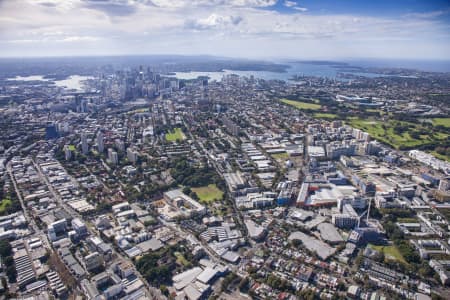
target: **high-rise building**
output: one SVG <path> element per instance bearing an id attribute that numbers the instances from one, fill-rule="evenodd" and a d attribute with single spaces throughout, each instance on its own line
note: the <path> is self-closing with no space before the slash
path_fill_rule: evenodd
<path id="1" fill-rule="evenodd" d="M 87 140 L 87 135 L 86 133 L 82 133 L 81 136 L 81 141 L 82 153 L 86 155 L 87 154 L 89 150 L 89 146 Z"/>
<path id="2" fill-rule="evenodd" d="M 116 165 L 118 164 L 118 153 L 111 148 L 109 148 L 108 151 L 108 158 L 111 164 Z"/>
<path id="3" fill-rule="evenodd" d="M 133 148 L 128 148 L 127 151 L 127 156 L 128 160 L 132 163 L 135 163 L 137 161 L 138 157 L 138 156 L 137 152 L 132 149 Z"/>
<path id="4" fill-rule="evenodd" d="M 104 142 L 103 138 L 104 140 L 103 134 L 100 130 L 97 136 L 97 145 L 99 153 L 103 153 L 104 151 Z"/>
<path id="5" fill-rule="evenodd" d="M 116 146 L 118 151 L 122 152 L 125 151 L 125 145 L 124 141 L 120 140 L 121 139 L 117 139 L 115 140 L 115 144 Z"/>
<path id="6" fill-rule="evenodd" d="M 77 236 L 83 237 L 87 235 L 88 233 L 86 225 L 78 218 L 74 218 L 71 223 L 73 230 L 79 235 Z"/>
<path id="7" fill-rule="evenodd" d="M 82 100 L 80 104 L 80 112 L 82 113 L 86 113 L 88 110 L 88 101 L 86 100 Z"/>
<path id="8" fill-rule="evenodd" d="M 72 152 L 69 145 L 65 145 L 64 148 L 65 158 L 66 160 L 70 160 L 72 157 Z"/>
<path id="9" fill-rule="evenodd" d="M 86 268 L 89 271 L 96 269 L 102 266 L 103 264 L 103 259 L 101 255 L 97 252 L 94 252 L 84 257 L 84 260 Z"/>
<path id="10" fill-rule="evenodd" d="M 439 188 L 438 188 L 439 190 L 444 192 L 449 191 L 450 191 L 450 179 L 446 178 L 448 179 L 441 179 L 439 184 Z"/>

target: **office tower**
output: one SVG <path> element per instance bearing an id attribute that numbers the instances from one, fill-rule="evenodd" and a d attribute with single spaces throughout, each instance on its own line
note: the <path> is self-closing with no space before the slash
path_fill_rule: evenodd
<path id="1" fill-rule="evenodd" d="M 72 152 L 69 145 L 65 145 L 64 147 L 65 157 L 66 160 L 70 160 L 72 157 Z"/>
<path id="2" fill-rule="evenodd" d="M 116 139 L 115 142 L 116 148 L 117 146 L 118 151 L 122 152 L 125 151 L 125 144 L 122 140 L 118 139 Z"/>
<path id="3" fill-rule="evenodd" d="M 99 153 L 103 153 L 104 151 L 104 139 L 103 134 L 100 130 L 97 136 L 97 145 Z"/>
<path id="4" fill-rule="evenodd" d="M 89 146 L 87 140 L 87 135 L 86 133 L 82 133 L 81 136 L 81 142 L 82 152 L 85 156 L 87 154 L 89 150 Z"/>
<path id="5" fill-rule="evenodd" d="M 118 153 L 111 148 L 109 148 L 108 151 L 108 158 L 111 164 L 112 163 L 113 165 L 117 165 L 118 163 Z"/>
<path id="6" fill-rule="evenodd" d="M 135 163 L 137 161 L 138 157 L 138 156 L 137 152 L 132 149 L 133 148 L 128 148 L 127 151 L 127 156 L 128 160 L 132 163 Z"/>

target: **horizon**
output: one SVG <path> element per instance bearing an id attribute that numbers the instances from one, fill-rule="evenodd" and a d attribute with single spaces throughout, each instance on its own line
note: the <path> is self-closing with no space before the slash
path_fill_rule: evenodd
<path id="1" fill-rule="evenodd" d="M 412 0 L 390 1 L 362 1 L 350 0 L 343 3 L 327 0 L 316 1 L 260 0 L 197 0 L 193 1 L 179 0 L 72 0 L 68 1 L 50 0 L 33 0 L 15 1 L 7 0 L 0 3 L 0 58 L 51 57 L 122 56 L 173 55 L 190 56 L 194 55 L 259 60 L 338 60 L 360 59 L 450 60 L 450 4 L 446 1 L 422 1 Z"/>
<path id="2" fill-rule="evenodd" d="M 327 63 L 331 67 L 333 63 L 356 67 L 362 67 L 380 69 L 384 68 L 395 69 L 402 69 L 415 71 L 447 73 L 450 73 L 450 59 L 436 59 L 430 58 L 426 59 L 405 59 L 383 58 L 372 58 L 368 57 L 364 58 L 316 59 L 296 58 L 258 58 L 218 56 L 206 54 L 185 55 L 181 54 L 124 54 L 122 55 L 86 55 L 70 56 L 66 55 L 56 56 L 30 56 L 22 57 L 18 56 L 4 57 L 0 57 L 0 62 L 17 61 L 24 63 L 39 63 L 45 61 L 55 63 L 59 61 L 71 62 L 73 60 L 79 60 L 83 63 L 90 60 L 103 59 L 105 64 L 114 63 L 119 63 L 113 59 L 125 60 L 120 63 L 131 63 L 127 59 L 134 59 L 141 58 L 145 61 L 139 62 L 132 62 L 147 65 L 172 62 L 175 63 L 185 62 L 194 63 L 217 62 L 227 62 L 256 63 L 276 65 L 285 65 L 284 71 L 268 71 L 278 73 L 278 72 L 285 73 L 296 64 L 306 64 Z M 191 72 L 198 72 L 194 68 Z M 222 71 L 226 70 L 227 68 L 222 69 Z"/>

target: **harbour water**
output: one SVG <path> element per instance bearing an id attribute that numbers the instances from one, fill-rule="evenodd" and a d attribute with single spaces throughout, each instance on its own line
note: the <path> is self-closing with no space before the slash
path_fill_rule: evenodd
<path id="1" fill-rule="evenodd" d="M 304 62 L 290 62 L 286 72 L 255 71 L 225 70 L 221 72 L 174 72 L 176 73 L 168 76 L 186 80 L 190 79 L 194 79 L 200 76 L 205 76 L 209 77 L 209 80 L 213 80 L 220 81 L 223 76 L 234 74 L 247 77 L 253 76 L 257 78 L 268 80 L 276 80 L 291 81 L 294 76 L 313 76 L 333 79 L 342 80 L 346 80 L 338 77 L 339 68 L 335 67 L 332 63 L 328 64 L 319 64 Z M 359 73 L 347 71 L 344 73 L 346 73 L 369 77 L 381 77 L 386 75 L 374 73 Z"/>
<path id="2" fill-rule="evenodd" d="M 92 79 L 95 77 L 89 76 L 72 75 L 65 79 L 61 80 L 52 80 L 48 78 L 44 78 L 44 76 L 42 75 L 34 75 L 30 76 L 17 76 L 12 78 L 8 78 L 7 80 L 22 81 L 48 81 L 46 82 L 53 81 L 57 87 L 62 87 L 68 90 L 72 90 L 83 91 L 84 89 L 83 81 L 90 79 Z"/>

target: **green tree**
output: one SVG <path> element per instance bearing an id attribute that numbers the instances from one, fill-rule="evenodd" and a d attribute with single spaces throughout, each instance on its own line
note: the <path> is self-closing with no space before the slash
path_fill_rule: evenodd
<path id="1" fill-rule="evenodd" d="M 8 286 L 6 278 L 2 276 L 1 279 L 1 283 L 5 290 L 9 289 L 8 288 Z"/>
<path id="2" fill-rule="evenodd" d="M 12 265 L 12 266 L 7 267 L 6 270 L 6 274 L 10 282 L 16 282 L 17 275 L 16 271 L 15 266 Z"/>
<path id="3" fill-rule="evenodd" d="M 12 248 L 8 240 L 1 240 L 0 243 L 0 256 L 2 257 L 6 257 L 11 255 L 12 253 Z"/>
<path id="4" fill-rule="evenodd" d="M 8 267 L 14 265 L 14 261 L 13 257 L 9 256 L 8 256 L 3 260 L 5 261 L 3 261 L 6 266 Z"/>
<path id="5" fill-rule="evenodd" d="M 192 192 L 191 188 L 187 186 L 183 188 L 182 192 L 187 195 L 190 195 Z"/>

